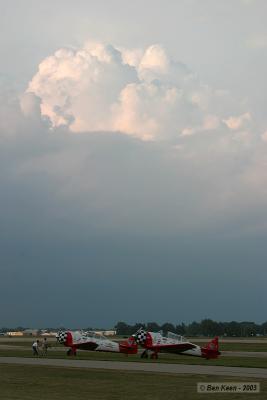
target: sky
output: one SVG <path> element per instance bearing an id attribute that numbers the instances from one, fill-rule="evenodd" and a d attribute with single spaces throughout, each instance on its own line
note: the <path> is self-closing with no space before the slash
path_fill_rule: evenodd
<path id="1" fill-rule="evenodd" d="M 266 304 L 267 168 L 267 33 L 266 20 L 267 4 L 265 0 L 183 0 L 177 1 L 149 0 L 130 3 L 121 0 L 67 1 L 0 0 L 0 55 L 0 326 L 54 327 L 112 327 L 118 320 L 130 323 L 155 321 L 178 323 L 209 318 L 219 321 L 247 321 L 264 322 L 266 318 L 262 304 Z"/>

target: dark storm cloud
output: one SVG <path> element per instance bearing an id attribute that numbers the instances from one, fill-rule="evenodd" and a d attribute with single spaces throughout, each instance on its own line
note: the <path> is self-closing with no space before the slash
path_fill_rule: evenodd
<path id="1" fill-rule="evenodd" d="M 2 100 L 0 138 L 0 218 L 1 280 L 0 285 L 1 325 L 23 325 L 110 326 L 118 320 L 136 321 L 145 320 L 171 321 L 175 322 L 210 317 L 217 319 L 251 319 L 260 320 L 264 318 L 258 303 L 265 301 L 264 276 L 266 222 L 262 216 L 266 195 L 260 189 L 265 177 L 259 160 L 264 160 L 263 153 L 255 147 L 252 153 L 257 153 L 257 164 L 247 150 L 239 151 L 239 157 L 219 145 L 220 133 L 216 139 L 208 135 L 187 144 L 182 140 L 180 149 L 168 144 L 145 143 L 116 133 L 71 134 L 63 129 L 51 131 L 49 124 L 37 116 L 22 116 L 17 100 Z"/>
<path id="2" fill-rule="evenodd" d="M 266 0 L 241 0 L 233 2 L 195 1 L 166 2 L 153 0 L 129 2 L 114 0 L 92 2 L 14 0 L 1 2 L 0 24 L 1 28 L 0 105 L 0 325 L 57 326 L 110 326 L 119 319 L 131 322 L 151 320 L 177 322 L 210 317 L 216 319 L 265 320 L 262 304 L 266 304 L 266 203 L 267 199 L 266 152 L 266 36 Z M 162 143 L 147 143 L 113 132 L 72 134 L 65 128 L 51 129 L 51 121 L 41 119 L 39 107 L 41 99 L 69 124 L 78 116 L 86 117 L 87 128 L 91 126 L 88 109 L 99 97 L 110 99 L 111 87 L 135 81 L 132 77 L 125 79 L 125 64 L 117 59 L 116 80 L 110 70 L 101 67 L 105 84 L 92 94 L 87 73 L 95 63 L 83 63 L 84 81 L 76 80 L 78 56 L 89 38 L 111 43 L 137 66 L 141 51 L 149 50 L 142 67 L 152 66 L 168 72 L 162 82 L 169 81 L 170 75 L 164 54 L 189 66 L 183 73 L 179 66 L 183 84 L 190 83 L 190 70 L 194 71 L 192 84 L 170 116 L 168 103 L 164 117 L 161 99 L 171 101 L 175 92 L 159 84 L 162 79 L 149 79 L 153 85 L 136 85 L 140 106 L 136 115 L 143 118 L 134 128 L 129 120 L 127 133 L 135 134 L 138 128 L 141 139 L 148 114 L 160 123 Z M 38 65 L 49 66 L 48 58 L 61 48 L 74 50 L 57 53 L 57 62 L 65 54 L 71 63 L 61 69 L 44 69 L 37 75 Z M 23 115 L 20 109 L 18 92 L 24 92 L 35 75 L 40 78 L 37 95 L 41 98 L 21 96 Z M 92 117 L 98 116 L 97 125 L 103 123 L 108 115 L 101 102 Z M 188 106 L 196 89 L 200 89 L 194 98 L 197 108 Z M 176 79 L 172 83 L 179 97 L 181 86 Z M 61 99 L 62 88 L 69 88 L 68 96 Z M 147 97 L 152 86 L 159 96 Z M 139 78 L 147 78 L 147 71 L 143 71 Z M 71 78 L 62 82 L 62 73 Z M 119 89 L 114 100 L 121 99 Z"/>

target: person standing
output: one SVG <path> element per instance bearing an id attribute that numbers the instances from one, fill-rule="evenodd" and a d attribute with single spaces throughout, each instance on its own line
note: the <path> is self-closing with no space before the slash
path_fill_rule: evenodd
<path id="1" fill-rule="evenodd" d="M 39 345 L 39 340 L 37 340 L 32 344 L 33 354 L 33 355 L 37 355 L 38 357 L 39 353 L 38 349 Z"/>
<path id="2" fill-rule="evenodd" d="M 43 355 L 47 355 L 47 353 L 49 345 L 46 337 L 45 337 L 42 344 L 42 353 Z"/>

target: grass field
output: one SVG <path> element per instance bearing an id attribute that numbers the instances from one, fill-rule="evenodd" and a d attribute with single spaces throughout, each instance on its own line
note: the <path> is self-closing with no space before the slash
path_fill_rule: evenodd
<path id="1" fill-rule="evenodd" d="M 256 379 L 228 378 L 216 376 L 158 374 L 138 372 L 125 372 L 69 368 L 61 368 L 42 366 L 30 366 L 0 365 L 0 399 L 7 400 L 75 400 L 97 400 L 114 399 L 131 400 L 136 399 L 148 400 L 205 399 L 217 399 L 226 396 L 221 394 L 199 394 L 196 390 L 197 382 L 216 382 L 227 381 L 231 382 L 242 381 L 260 381 Z M 167 354 L 160 354 L 159 360 L 141 360 L 139 355 L 127 356 L 120 354 L 78 351 L 78 355 L 72 359 L 91 360 L 98 360 L 142 362 L 157 362 L 202 365 L 211 365 L 267 368 L 267 358 L 253 357 L 221 357 L 216 360 L 212 360 Z M 0 341 L 0 356 L 7 356 L 32 357 L 31 340 L 22 340 L 15 340 L 9 339 Z M 221 346 L 221 350 L 242 351 L 267 351 L 265 343 L 225 343 Z M 261 400 L 267 399 L 267 380 L 261 380 L 261 394 L 231 394 L 226 398 L 246 400 L 255 398 Z M 68 358 L 64 348 L 52 340 L 50 343 L 52 347 L 48 353 L 48 358 Z M 3 348 L 6 344 L 10 348 Z"/>
<path id="2" fill-rule="evenodd" d="M 263 352 L 267 352 L 267 343 L 242 343 L 243 342 L 235 343 L 231 343 L 223 342 L 225 343 L 220 343 L 220 350 L 223 351 L 242 351 Z"/>
<path id="3" fill-rule="evenodd" d="M 186 400 L 217 399 L 225 396 L 220 394 L 198 394 L 196 388 L 198 382 L 220 382 L 224 381 L 235 382 L 247 381 L 247 379 L 206 376 L 157 374 L 133 372 L 92 370 L 47 367 L 39 366 L 24 366 L 0 365 L 0 393 L 1 399 L 8 400 L 84 400 L 141 400 L 173 400 L 182 399 Z M 260 381 L 261 385 L 261 394 L 232 394 L 226 397 L 232 400 L 239 399 L 253 399 L 262 400 L 266 399 L 267 387 L 267 381 Z M 260 380 L 253 379 L 253 383 Z"/>
<path id="4" fill-rule="evenodd" d="M 76 359 L 93 360 L 100 360 L 140 362 L 152 362 L 175 363 L 183 364 L 206 365 L 215 365 L 235 367 L 250 367 L 267 368 L 267 358 L 253 357 L 240 357 L 236 356 L 228 357 L 220 357 L 215 360 L 205 360 L 205 359 L 179 355 L 165 354 L 160 354 L 158 361 L 150 360 L 141 360 L 139 355 L 126 356 L 122 354 L 104 353 L 82 351 L 78 351 Z M 0 356 L 9 356 L 32 357 L 31 344 L 34 338 L 1 338 L 0 343 Z M 231 343 L 224 343 L 220 346 L 222 351 L 226 350 L 231 351 L 267 351 L 267 345 L 263 340 L 263 343 L 243 343 L 241 339 L 239 342 Z M 51 347 L 48 352 L 49 358 L 66 358 L 66 348 L 58 344 L 54 338 L 49 338 L 48 341 Z M 5 348 L 6 344 L 9 348 Z"/>

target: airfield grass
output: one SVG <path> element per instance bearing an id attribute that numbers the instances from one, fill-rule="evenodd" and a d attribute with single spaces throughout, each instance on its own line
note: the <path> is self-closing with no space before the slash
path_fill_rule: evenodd
<path id="1" fill-rule="evenodd" d="M 236 343 L 229 343 L 225 342 L 219 344 L 220 350 L 221 351 L 242 351 L 251 352 L 267 352 L 267 343 L 244 343 L 240 342 Z"/>
<path id="2" fill-rule="evenodd" d="M 196 358 L 187 356 L 167 354 L 160 354 L 158 361 L 147 359 L 140 359 L 140 355 L 131 355 L 127 356 L 122 354 L 93 352 L 87 351 L 78 351 L 77 356 L 71 359 L 86 360 L 96 360 L 140 362 L 152 362 L 186 364 L 197 365 L 213 365 L 235 367 L 267 368 L 267 358 L 253 357 L 240 357 L 236 356 L 228 357 L 220 357 L 214 360 L 206 360 L 202 358 Z M 32 357 L 31 343 L 34 338 L 26 338 L 17 339 L 7 338 L 0 339 L 0 356 L 21 357 Z M 219 350 L 226 351 L 267 351 L 267 344 L 263 343 L 243 343 L 241 339 L 240 342 L 232 343 L 222 343 Z M 54 339 L 49 338 L 48 341 L 51 347 L 48 351 L 48 358 L 69 358 L 66 355 L 66 350 L 63 346 L 58 344 Z M 3 347 L 8 344 L 8 348 Z"/>
<path id="3" fill-rule="evenodd" d="M 0 365 L 0 393 L 1 399 L 8 400 L 79 400 L 83 399 L 94 400 L 141 400 L 176 400 L 179 398 L 187 400 L 199 400 L 207 398 L 212 399 L 217 399 L 220 394 L 201 394 L 197 393 L 197 382 L 245 382 L 249 379 L 239 378 L 235 378 L 201 375 L 186 375 L 158 374 L 139 372 L 109 371 L 102 370 L 78 369 L 37 366 L 24 366 Z M 254 398 L 258 400 L 266 399 L 267 387 L 267 380 L 259 380 L 253 378 L 253 382 L 260 382 L 261 390 L 260 394 L 247 394 L 233 393 L 228 397 L 232 400 L 241 398 L 245 400 Z"/>
<path id="4" fill-rule="evenodd" d="M 49 351 L 47 356 L 40 355 L 39 358 L 62 359 L 84 360 L 103 361 L 110 361 L 133 362 L 156 363 L 188 364 L 193 365 L 212 365 L 234 367 L 267 368 L 267 358 L 245 357 L 219 357 L 218 359 L 208 360 L 198 357 L 193 357 L 178 355 L 164 354 L 160 354 L 158 360 L 145 359 L 141 359 L 139 355 L 131 355 L 127 356 L 123 354 L 94 352 L 90 351 L 78 351 L 77 356 L 68 357 L 64 351 Z M 17 348 L 11 350 L 7 349 L 6 350 L 0 349 L 0 357 L 33 357 L 31 349 L 25 350 L 26 349 L 20 350 Z"/>

